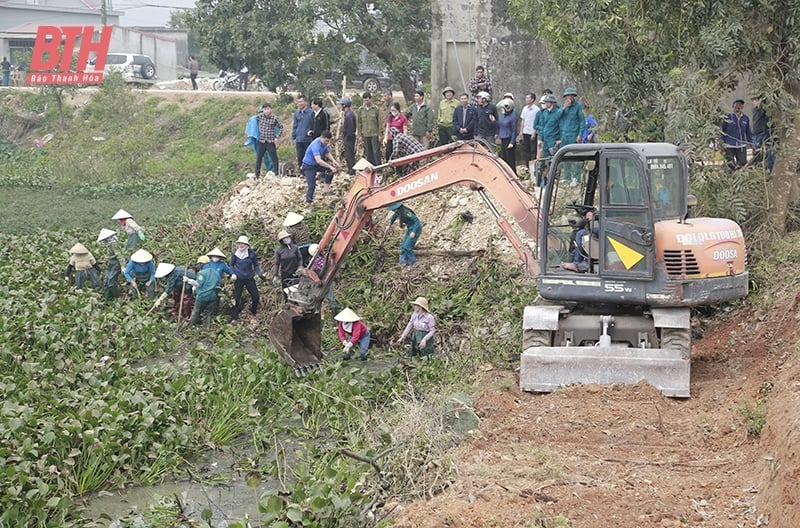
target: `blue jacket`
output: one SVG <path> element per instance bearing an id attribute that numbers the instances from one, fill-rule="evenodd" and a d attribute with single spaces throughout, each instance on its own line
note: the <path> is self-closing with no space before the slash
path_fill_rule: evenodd
<path id="1" fill-rule="evenodd" d="M 496 106 L 489 102 L 485 107 L 479 106 L 476 108 L 477 116 L 475 135 L 485 137 L 494 137 L 497 132 L 498 126 Z M 490 116 L 494 116 L 494 121 L 490 120 Z"/>
<path id="2" fill-rule="evenodd" d="M 753 144 L 753 140 L 749 117 L 743 113 L 738 117 L 732 112 L 726 116 L 721 125 L 721 132 L 720 137 L 724 142 L 727 147 L 736 148 L 740 148 L 749 146 Z"/>
<path id="3" fill-rule="evenodd" d="M 197 273 L 197 280 L 198 284 L 195 290 L 195 294 L 197 302 L 207 302 L 216 300 L 218 297 L 217 291 L 221 284 L 222 280 L 220 273 L 207 265 Z"/>
<path id="4" fill-rule="evenodd" d="M 248 119 L 245 130 L 245 133 L 248 138 L 244 144 L 244 146 L 252 145 L 255 153 L 257 153 L 257 147 L 259 138 L 258 115 L 254 115 Z"/>
<path id="5" fill-rule="evenodd" d="M 544 153 L 545 157 L 550 157 L 549 149 L 555 146 L 556 142 L 560 140 L 561 134 L 559 115 L 559 110 L 554 106 L 549 112 L 547 109 L 540 111 L 537 115 L 537 119 L 540 123 L 539 134 L 539 138 L 543 143 Z"/>
<path id="6" fill-rule="evenodd" d="M 511 139 L 513 143 L 516 139 L 517 133 L 518 117 L 515 109 L 510 112 L 501 115 L 499 126 L 499 130 L 498 134 L 501 139 Z"/>
<path id="7" fill-rule="evenodd" d="M 312 138 L 310 137 L 309 133 L 311 130 L 313 122 L 313 110 L 307 108 L 304 110 L 296 110 L 293 117 L 292 140 L 296 142 L 310 142 Z"/>
<path id="8" fill-rule="evenodd" d="M 233 275 L 233 272 L 226 262 L 222 260 L 216 261 L 211 260 L 205 267 L 209 267 L 217 271 L 220 275 L 221 278 L 223 274 Z"/>
<path id="9" fill-rule="evenodd" d="M 243 259 L 238 257 L 235 253 L 231 256 L 230 263 L 230 267 L 235 275 L 240 279 L 251 279 L 257 274 L 260 278 L 263 274 L 260 268 L 257 256 L 254 250 L 248 248 L 248 253 L 247 257 Z"/>
<path id="10" fill-rule="evenodd" d="M 124 276 L 129 283 L 137 277 L 148 275 L 148 281 L 155 281 L 155 272 L 156 268 L 153 259 L 145 263 L 137 263 L 131 260 L 130 259 L 124 271 Z"/>

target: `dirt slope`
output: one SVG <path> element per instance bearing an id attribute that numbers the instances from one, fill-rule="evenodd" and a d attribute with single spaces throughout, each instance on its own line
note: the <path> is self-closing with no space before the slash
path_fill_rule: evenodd
<path id="1" fill-rule="evenodd" d="M 797 302 L 792 295 L 767 313 L 757 313 L 748 305 L 722 319 L 708 323 L 704 338 L 694 343 L 692 397 L 686 401 L 666 399 L 648 385 L 571 387 L 548 395 L 519 393 L 515 373 L 499 371 L 483 374 L 484 391 L 475 406 L 482 418 L 479 437 L 460 446 L 454 453 L 461 478 L 444 494 L 408 505 L 394 505 L 399 527 L 637 527 L 717 527 L 732 528 L 765 526 L 787 528 L 800 527 L 800 465 L 799 446 L 800 370 L 797 360 Z M 768 402 L 766 425 L 760 437 L 749 437 L 743 407 L 764 397 Z"/>

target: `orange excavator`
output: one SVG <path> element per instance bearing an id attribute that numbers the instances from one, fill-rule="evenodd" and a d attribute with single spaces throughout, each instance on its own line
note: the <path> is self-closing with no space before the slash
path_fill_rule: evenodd
<path id="1" fill-rule="evenodd" d="M 670 397 L 690 396 L 690 307 L 741 299 L 748 291 L 745 242 L 740 228 L 733 220 L 714 218 L 689 218 L 688 169 L 683 153 L 674 145 L 661 143 L 625 144 L 579 144 L 562 147 L 549 162 L 547 183 L 534 198 L 500 158 L 478 141 L 461 141 L 360 170 L 319 243 L 318 256 L 289 293 L 285 309 L 271 322 L 269 338 L 282 358 L 299 373 L 318 366 L 322 360 L 320 306 L 337 272 L 375 210 L 453 185 L 464 185 L 478 193 L 495 216 L 498 225 L 516 250 L 528 275 L 535 280 L 537 296 L 531 287 L 532 303 L 522 315 L 523 339 L 520 361 L 520 389 L 543 393 L 571 383 L 636 383 L 644 379 Z M 400 179 L 382 185 L 379 170 L 388 166 L 397 167 L 416 162 L 428 162 Z"/>

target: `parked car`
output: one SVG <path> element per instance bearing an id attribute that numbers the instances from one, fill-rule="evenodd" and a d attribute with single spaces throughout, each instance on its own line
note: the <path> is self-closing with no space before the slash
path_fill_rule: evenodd
<path id="1" fill-rule="evenodd" d="M 355 76 L 347 75 L 347 88 L 363 89 L 372 93 L 376 93 L 386 88 L 390 88 L 393 82 L 389 75 L 384 71 L 367 68 L 360 68 Z M 323 81 L 324 86 L 329 88 L 340 86 L 344 73 L 339 70 L 328 70 Z"/>
<path id="2" fill-rule="evenodd" d="M 150 80 L 156 78 L 156 71 L 154 63 L 150 57 L 142 54 L 124 53 L 108 53 L 104 70 L 106 73 L 114 71 L 121 72 L 125 80 L 130 82 L 139 79 Z M 88 61 L 87 71 L 94 71 L 94 65 L 97 58 L 93 58 Z"/>

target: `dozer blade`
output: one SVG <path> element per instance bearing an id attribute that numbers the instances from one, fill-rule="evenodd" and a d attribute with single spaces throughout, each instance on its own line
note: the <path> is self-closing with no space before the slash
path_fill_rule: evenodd
<path id="1" fill-rule="evenodd" d="M 289 306 L 275 316 L 270 325 L 269 336 L 271 342 L 284 361 L 295 369 L 296 373 L 304 373 L 309 369 L 316 367 L 320 364 L 322 358 L 321 351 L 321 317 L 319 313 L 307 314 L 299 314 Z"/>
<path id="2" fill-rule="evenodd" d="M 522 391 L 539 392 L 551 392 L 559 387 L 577 383 L 586 384 L 594 383 L 601 384 L 619 383 L 634 384 L 644 380 L 658 389 L 666 396 L 685 398 L 690 397 L 690 358 L 678 350 L 670 349 L 617 347 L 613 346 L 583 347 L 530 347 L 522 352 L 520 364 L 520 387 Z"/>

